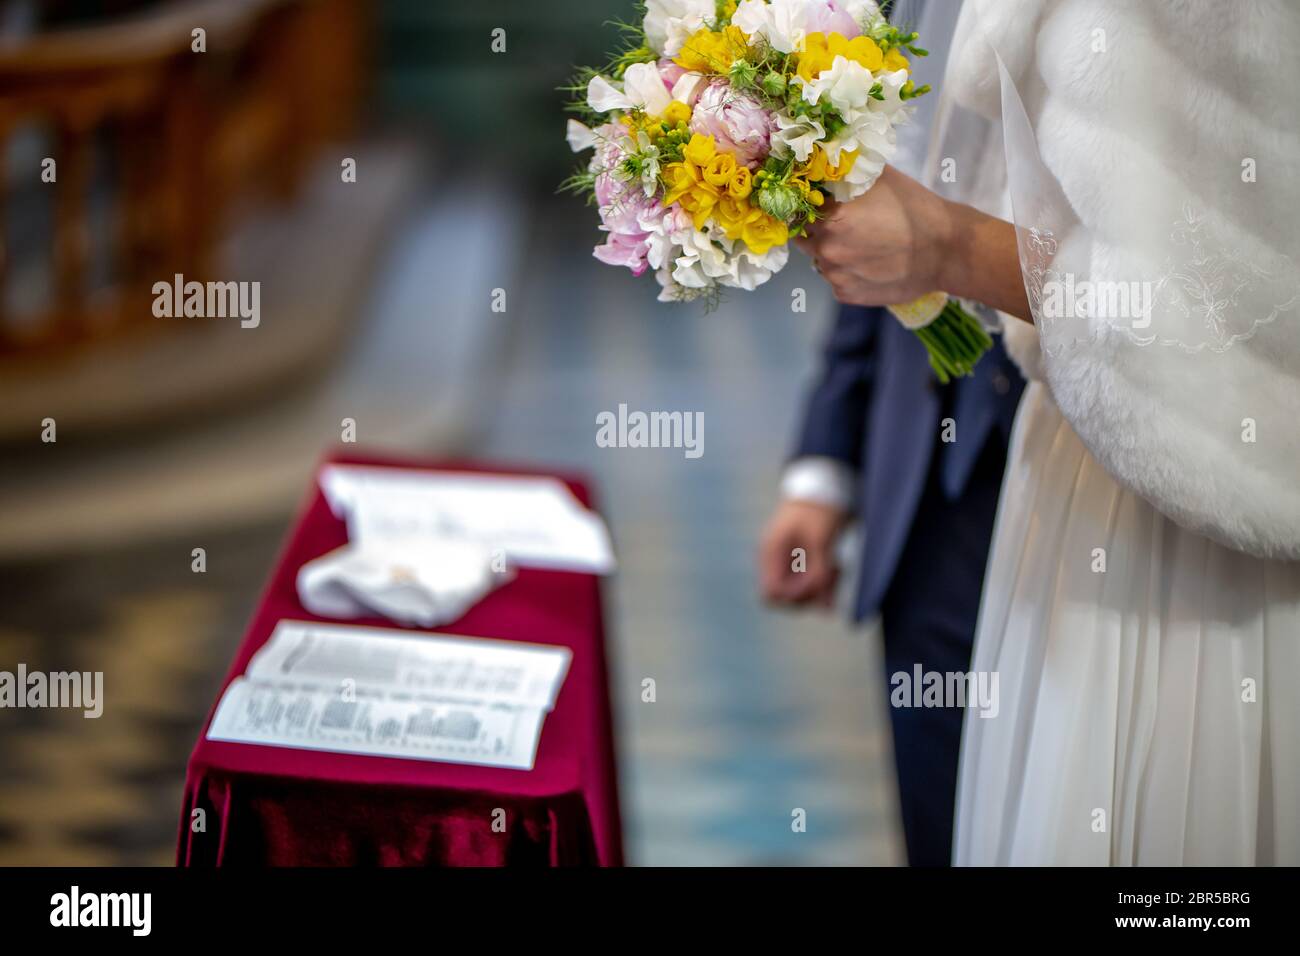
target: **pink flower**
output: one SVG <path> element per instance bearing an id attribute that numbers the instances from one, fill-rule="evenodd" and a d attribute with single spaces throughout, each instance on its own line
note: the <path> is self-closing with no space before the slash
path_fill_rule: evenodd
<path id="1" fill-rule="evenodd" d="M 734 91 L 726 80 L 719 79 L 712 82 L 704 89 L 694 107 L 694 111 L 689 125 L 693 132 L 714 136 L 719 150 L 734 153 L 738 161 L 752 168 L 757 166 L 769 153 L 771 133 L 776 129 L 775 117 L 766 110 L 758 99 L 747 93 Z"/>
<path id="2" fill-rule="evenodd" d="M 602 224 L 601 229 L 609 233 L 605 243 L 594 248 L 593 256 L 606 264 L 626 266 L 639 276 L 646 270 L 649 231 L 642 225 L 663 215 L 657 199 L 648 199 L 638 183 L 631 183 L 614 197 L 610 204 L 599 207 Z"/>
<path id="3" fill-rule="evenodd" d="M 812 0 L 806 9 L 804 25 L 807 33 L 818 32 L 828 34 L 833 32 L 840 33 L 848 40 L 861 35 L 861 28 L 851 15 L 835 0 Z"/>
<path id="4" fill-rule="evenodd" d="M 684 68 L 669 59 L 664 58 L 657 61 L 657 66 L 659 74 L 670 93 L 678 79 L 687 71 Z"/>
<path id="5" fill-rule="evenodd" d="M 626 154 L 626 147 L 630 146 L 626 128 L 617 123 L 607 123 L 593 130 L 596 141 L 594 153 L 589 166 L 589 171 L 597 173 L 595 180 L 595 193 L 598 205 L 603 207 L 612 202 L 616 195 L 621 192 L 625 184 L 613 175 Z"/>
<path id="6" fill-rule="evenodd" d="M 647 268 L 648 232 L 641 222 L 657 219 L 662 213 L 658 199 L 646 196 L 641 182 L 624 179 L 619 168 L 627 153 L 634 148 L 625 127 L 611 122 L 595 130 L 597 141 L 596 150 L 590 168 L 595 173 L 595 191 L 602 223 L 601 229 L 609 234 L 604 244 L 595 247 L 593 255 L 605 264 L 626 266 L 639 276 Z"/>
<path id="7" fill-rule="evenodd" d="M 659 204 L 657 199 L 646 197 L 639 183 L 619 183 L 623 188 L 616 192 L 610 202 L 599 206 L 599 211 L 603 227 L 613 232 L 632 235 L 638 235 L 646 231 L 640 223 L 648 216 L 656 216 L 659 212 Z"/>
<path id="8" fill-rule="evenodd" d="M 622 233 L 611 232 L 606 242 L 594 248 L 593 256 L 605 264 L 629 267 L 635 276 L 639 276 L 647 269 L 648 234 L 642 233 L 639 237 Z"/>

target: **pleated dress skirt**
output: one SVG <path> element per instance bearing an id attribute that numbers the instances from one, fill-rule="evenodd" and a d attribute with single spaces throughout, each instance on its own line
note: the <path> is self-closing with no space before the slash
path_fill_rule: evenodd
<path id="1" fill-rule="evenodd" d="M 963 733 L 954 855 L 957 865 L 1300 865 L 1300 563 L 1265 560 L 1237 552 L 1176 525 L 1110 476 L 1084 447 L 1041 382 L 1032 382 L 1018 412 L 987 572 L 972 667 L 998 676 L 997 715 L 968 710 Z"/>

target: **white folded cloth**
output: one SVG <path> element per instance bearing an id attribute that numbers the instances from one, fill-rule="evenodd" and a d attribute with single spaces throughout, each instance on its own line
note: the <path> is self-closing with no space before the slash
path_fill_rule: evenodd
<path id="1" fill-rule="evenodd" d="M 399 623 L 427 628 L 439 626 L 461 617 L 469 607 L 512 576 L 499 562 L 494 570 L 493 553 L 480 544 L 462 539 L 439 539 L 424 537 L 413 540 L 382 542 L 382 547 L 362 542 L 352 542 L 301 566 L 297 579 L 297 591 L 304 608 L 317 616 L 345 619 L 377 614 Z"/>

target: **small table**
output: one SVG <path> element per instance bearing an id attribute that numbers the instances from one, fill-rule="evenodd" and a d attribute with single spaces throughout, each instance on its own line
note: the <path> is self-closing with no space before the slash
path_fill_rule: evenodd
<path id="1" fill-rule="evenodd" d="M 440 632 L 568 646 L 574 655 L 554 709 L 546 718 L 532 771 L 220 742 L 206 739 L 211 712 L 188 763 L 176 861 L 183 866 L 299 866 L 622 865 L 622 850 L 599 578 L 590 574 L 519 568 L 515 577 Z M 281 619 L 319 620 L 300 605 L 295 588 L 299 566 L 347 542 L 345 523 L 333 515 L 316 481 L 296 522 L 222 688 L 239 675 Z M 339 454 L 326 462 L 493 474 L 545 474 L 462 462 L 427 463 Z M 587 484 L 576 477 L 552 475 L 565 483 L 586 507 L 593 503 Z M 345 623 L 392 628 L 399 626 L 382 618 L 360 618 Z"/>

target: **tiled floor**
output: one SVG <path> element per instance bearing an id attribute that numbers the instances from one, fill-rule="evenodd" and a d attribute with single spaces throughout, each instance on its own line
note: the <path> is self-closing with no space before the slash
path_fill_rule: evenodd
<path id="1" fill-rule="evenodd" d="M 594 476 L 617 543 L 622 567 L 607 594 L 629 861 L 640 864 L 785 864 L 892 863 L 901 859 L 876 634 L 828 620 L 766 612 L 754 597 L 753 549 L 790 436 L 808 367 L 829 308 L 801 259 L 758 294 L 738 294 L 709 316 L 695 306 L 659 306 L 649 285 L 589 259 L 593 218 L 550 203 L 538 208 L 523 277 L 505 277 L 515 333 L 498 382 L 481 391 L 486 432 L 478 455 L 586 470 Z M 121 547 L 111 554 L 0 568 L 0 668 L 107 669 L 115 702 L 97 722 L 61 711 L 0 711 L 0 863 L 170 863 L 185 759 L 248 616 L 284 525 L 227 532 L 210 542 L 208 573 L 191 573 L 188 541 Z M 704 413 L 704 455 L 689 461 L 680 449 L 608 449 L 595 446 L 596 415 L 624 403 L 632 410 Z M 809 289 L 808 314 L 790 312 L 790 289 Z M 645 678 L 655 679 L 655 703 L 640 700 Z M 794 832 L 792 814 L 806 811 L 806 832 Z"/>
<path id="2" fill-rule="evenodd" d="M 31 670 L 103 670 L 105 707 L 99 719 L 86 719 L 79 710 L 0 710 L 0 865 L 167 865 L 172 864 L 185 763 L 207 708 L 215 698 L 283 529 L 275 527 L 207 538 L 209 565 L 203 576 L 192 573 L 189 540 L 0 570 L 0 669 L 12 671 L 20 660 Z"/>

